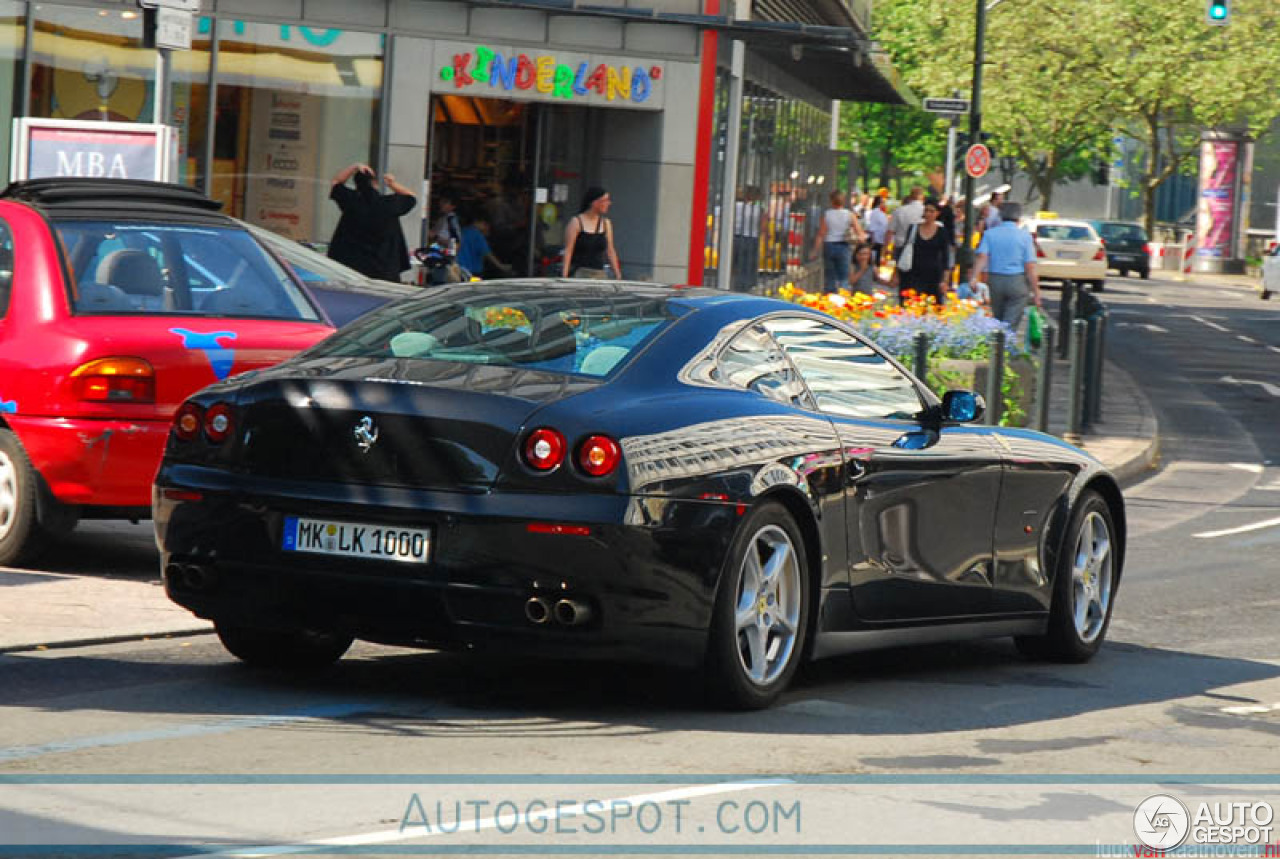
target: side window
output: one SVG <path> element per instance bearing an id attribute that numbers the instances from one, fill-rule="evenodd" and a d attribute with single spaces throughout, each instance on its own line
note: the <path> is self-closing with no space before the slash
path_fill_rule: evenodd
<path id="1" fill-rule="evenodd" d="M 797 375 L 777 346 L 765 331 L 758 326 L 752 326 L 737 335 L 718 356 L 715 373 L 719 381 L 737 387 L 755 391 L 779 402 L 804 408 L 814 407 Z"/>
<path id="2" fill-rule="evenodd" d="M 818 408 L 830 414 L 860 418 L 907 419 L 915 417 L 925 407 L 913 381 L 877 352 L 856 338 L 820 320 L 798 318 L 768 320 L 765 325 L 792 361 L 815 398 Z"/>
<path id="3" fill-rule="evenodd" d="M 4 222 L 0 220 L 0 319 L 4 319 L 7 314 L 12 290 L 14 262 L 14 252 L 12 235 L 8 227 Z"/>

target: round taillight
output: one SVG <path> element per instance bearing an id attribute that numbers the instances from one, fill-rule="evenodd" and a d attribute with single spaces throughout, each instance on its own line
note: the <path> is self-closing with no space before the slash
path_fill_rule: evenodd
<path id="1" fill-rule="evenodd" d="M 539 428 L 530 433 L 524 445 L 524 455 L 527 465 L 539 471 L 550 471 L 558 467 L 565 460 L 566 442 L 564 436 L 556 430 L 547 428 Z"/>
<path id="2" fill-rule="evenodd" d="M 234 421 L 231 407 L 223 402 L 213 406 L 205 413 L 203 425 L 205 434 L 208 440 L 216 444 L 225 441 L 234 429 Z"/>
<path id="3" fill-rule="evenodd" d="M 579 448 L 577 460 L 579 468 L 585 473 L 594 477 L 601 477 L 610 474 L 617 466 L 621 459 L 621 451 L 617 443 L 606 435 L 591 435 L 582 442 Z"/>
<path id="4" fill-rule="evenodd" d="M 199 432 L 201 425 L 204 411 L 201 406 L 194 403 L 184 403 L 176 413 L 173 428 L 174 433 L 181 441 L 193 441 Z"/>

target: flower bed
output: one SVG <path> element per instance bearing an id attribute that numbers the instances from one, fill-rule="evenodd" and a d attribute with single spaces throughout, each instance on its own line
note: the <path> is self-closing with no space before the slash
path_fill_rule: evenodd
<path id="1" fill-rule="evenodd" d="M 1024 426 L 1034 394 L 1035 362 L 1023 342 L 1007 324 L 988 315 L 976 301 L 954 300 L 939 306 L 932 296 L 907 293 L 902 305 L 887 293 L 809 293 L 788 284 L 779 290 L 779 298 L 825 312 L 848 323 L 867 338 L 910 367 L 913 361 L 915 335 L 924 332 L 929 339 L 929 369 L 927 383 L 938 394 L 954 389 L 985 391 L 985 377 L 990 355 L 990 336 L 997 332 L 1004 333 L 1006 362 L 1002 389 L 1005 397 L 1001 425 Z"/>

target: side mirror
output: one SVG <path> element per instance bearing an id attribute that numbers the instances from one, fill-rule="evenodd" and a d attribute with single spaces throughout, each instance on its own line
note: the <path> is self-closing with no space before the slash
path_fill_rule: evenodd
<path id="1" fill-rule="evenodd" d="M 979 393 L 968 391 L 949 391 L 944 394 L 941 407 L 943 422 L 968 423 L 978 421 L 985 412 L 985 400 Z"/>

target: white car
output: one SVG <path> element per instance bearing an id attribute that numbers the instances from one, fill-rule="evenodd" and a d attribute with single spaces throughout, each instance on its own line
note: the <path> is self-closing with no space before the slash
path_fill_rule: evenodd
<path id="1" fill-rule="evenodd" d="M 1104 289 L 1108 263 L 1104 244 L 1092 225 L 1085 221 L 1055 218 L 1037 218 L 1025 222 L 1024 226 L 1032 235 L 1036 244 L 1038 272 L 1041 280 L 1074 281 L 1091 285 L 1096 292 Z"/>
<path id="2" fill-rule="evenodd" d="M 1280 291 L 1280 242 L 1276 242 L 1270 249 L 1264 258 L 1262 271 L 1264 296 L 1268 297 Z"/>

